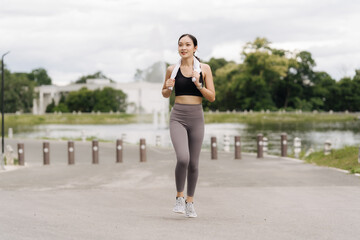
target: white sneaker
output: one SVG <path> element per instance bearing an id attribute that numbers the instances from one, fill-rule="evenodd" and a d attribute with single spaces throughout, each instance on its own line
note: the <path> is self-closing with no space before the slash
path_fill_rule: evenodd
<path id="1" fill-rule="evenodd" d="M 193 202 L 190 203 L 186 202 L 185 205 L 185 213 L 186 217 L 193 218 L 197 217 L 197 215 L 195 211 Z"/>
<path id="2" fill-rule="evenodd" d="M 181 214 L 185 213 L 185 198 L 183 197 L 176 197 L 176 202 L 174 208 L 173 207 L 173 212 L 178 213 L 183 213 Z"/>

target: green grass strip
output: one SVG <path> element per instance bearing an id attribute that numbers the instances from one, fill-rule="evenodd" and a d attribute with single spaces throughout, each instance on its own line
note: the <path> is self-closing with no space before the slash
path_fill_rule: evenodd
<path id="1" fill-rule="evenodd" d="M 358 162 L 359 147 L 357 146 L 347 146 L 341 149 L 333 149 L 331 153 L 332 154 L 326 155 L 325 156 L 323 151 L 319 152 L 315 152 L 311 154 L 307 157 L 305 159 L 306 162 L 310 163 L 314 163 L 321 166 L 325 166 L 337 168 L 347 170 L 351 172 L 349 173 L 360 173 L 360 165 Z"/>

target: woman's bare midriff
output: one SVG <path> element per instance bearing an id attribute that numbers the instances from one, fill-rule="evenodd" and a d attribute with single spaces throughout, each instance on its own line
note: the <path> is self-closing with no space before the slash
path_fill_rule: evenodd
<path id="1" fill-rule="evenodd" d="M 180 96 L 176 96 L 175 99 L 175 103 L 184 104 L 201 104 L 202 102 L 202 97 L 196 96 L 187 95 L 184 95 Z"/>

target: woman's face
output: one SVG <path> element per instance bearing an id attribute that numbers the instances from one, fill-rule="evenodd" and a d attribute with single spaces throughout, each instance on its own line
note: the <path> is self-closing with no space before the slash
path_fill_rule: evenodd
<path id="1" fill-rule="evenodd" d="M 179 40 L 178 45 L 178 49 L 179 55 L 183 58 L 192 57 L 194 54 L 197 48 L 198 47 L 194 47 L 194 44 L 192 40 L 189 36 L 185 36 Z"/>

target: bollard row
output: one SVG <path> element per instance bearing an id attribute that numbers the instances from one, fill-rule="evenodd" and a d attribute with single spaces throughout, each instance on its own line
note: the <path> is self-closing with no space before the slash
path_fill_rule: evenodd
<path id="1" fill-rule="evenodd" d="M 268 147 L 268 139 L 261 134 L 258 134 L 256 139 L 257 143 L 257 158 L 263 158 L 265 153 L 267 155 Z M 92 140 L 92 164 L 99 164 L 99 144 L 98 140 Z M 116 163 L 123 163 L 123 139 L 117 139 L 116 144 Z M 234 159 L 241 159 L 241 136 L 234 136 Z M 50 165 L 50 142 L 43 142 L 43 165 Z M 68 165 L 75 165 L 75 149 L 73 141 L 68 141 Z M 218 159 L 218 154 L 217 137 L 211 137 L 211 159 L 214 160 Z M 141 137 L 139 146 L 140 148 L 140 162 L 147 162 L 146 153 L 146 140 Z M 280 142 L 281 146 L 281 156 L 286 158 L 288 145 L 286 133 L 282 133 Z M 18 153 L 19 165 L 24 165 L 24 143 L 18 143 Z M 298 158 L 301 151 L 301 139 L 296 137 L 294 140 L 294 149 L 295 157 Z M 228 135 L 224 135 L 224 148 L 223 150 L 227 152 L 230 151 L 230 143 Z M 326 155 L 331 153 L 331 142 L 326 140 L 324 148 L 324 154 Z M 358 160 L 360 164 L 360 147 L 359 150 L 359 156 Z M 159 140 L 157 136 L 157 143 Z"/>
<path id="2" fill-rule="evenodd" d="M 267 154 L 268 148 L 268 139 L 261 134 L 257 134 L 257 158 L 263 158 L 265 153 L 266 154 Z M 241 137 L 239 136 L 235 136 L 234 138 L 235 142 L 234 143 L 234 147 L 235 159 L 241 159 Z M 281 137 L 281 156 L 286 158 L 287 154 L 287 134 L 282 132 Z M 217 159 L 217 141 L 216 137 L 211 137 L 211 159 Z M 224 151 L 227 152 L 230 150 L 229 136 L 228 135 L 224 135 Z M 300 143 L 300 148 L 301 146 L 301 141 Z M 299 144 L 298 142 L 297 145 Z"/>
<path id="3" fill-rule="evenodd" d="M 75 147 L 73 141 L 68 141 L 67 145 L 68 161 L 68 165 L 75 165 Z M 92 140 L 92 164 L 99 164 L 99 144 L 98 140 Z M 116 144 L 116 163 L 123 163 L 123 139 L 117 139 Z M 50 142 L 43 142 L 43 165 L 50 165 Z M 24 143 L 18 143 L 18 153 L 19 165 L 24 166 L 25 161 Z M 145 139 L 140 139 L 140 162 L 146 162 L 146 144 Z"/>

